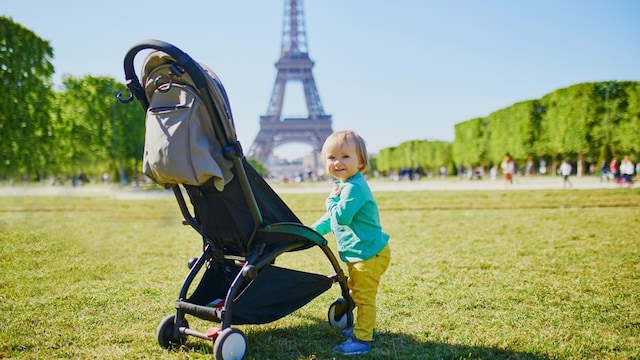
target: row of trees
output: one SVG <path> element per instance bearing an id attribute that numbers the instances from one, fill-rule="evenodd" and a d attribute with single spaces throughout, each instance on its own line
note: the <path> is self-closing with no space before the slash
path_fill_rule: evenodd
<path id="1" fill-rule="evenodd" d="M 402 169 L 414 169 L 418 167 L 423 171 L 432 173 L 439 171 L 441 166 L 450 167 L 454 167 L 454 162 L 451 149 L 451 143 L 442 141 L 411 140 L 403 143 L 396 147 L 381 149 L 375 158 L 375 169 L 383 173 L 389 173 L 394 171 L 400 173 Z"/>
<path id="2" fill-rule="evenodd" d="M 9 18 L 0 17 L 0 80 L 3 86 L 3 95 L 0 100 L 0 179 L 17 178 L 69 177 L 82 172 L 91 176 L 99 176 L 104 172 L 134 179 L 139 173 L 144 143 L 144 114 L 139 106 L 120 104 L 114 96 L 123 86 L 112 78 L 87 76 L 80 78 L 64 76 L 62 90 L 53 90 L 51 79 L 54 69 L 51 63 L 53 51 L 49 43 Z M 495 112 L 486 117 L 472 119 L 455 125 L 455 138 L 453 142 L 416 140 L 403 143 L 396 147 L 382 149 L 373 161 L 374 168 L 384 173 L 418 167 L 429 172 L 437 172 L 444 165 L 451 174 L 459 167 L 489 166 L 499 163 L 507 151 L 521 164 L 531 161 L 543 160 L 552 165 L 562 158 L 569 158 L 578 163 L 579 173 L 584 170 L 584 163 L 598 163 L 613 156 L 630 155 L 636 163 L 640 156 L 640 82 L 616 82 L 585 83 L 554 91 L 540 99 L 521 102 Z M 253 161 L 254 166 L 265 172 L 263 165 Z"/>
<path id="3" fill-rule="evenodd" d="M 600 164 L 604 160 L 609 161 L 612 157 L 629 155 L 635 163 L 640 159 L 640 82 L 617 81 L 580 84 L 557 90 L 539 99 L 521 102 L 495 112 L 486 117 L 476 118 L 455 125 L 455 140 L 450 143 L 435 141 L 408 141 L 396 147 L 383 149 L 379 152 L 377 162 L 378 170 L 386 172 L 419 166 L 424 169 L 435 172 L 442 166 L 446 166 L 450 172 L 460 167 L 489 166 L 500 163 L 506 153 L 510 153 L 519 164 L 542 160 L 551 165 L 551 171 L 555 171 L 558 162 L 565 157 L 577 163 L 578 173 L 583 174 L 587 164 Z"/>
<path id="4" fill-rule="evenodd" d="M 97 176 L 107 172 L 113 175 L 118 174 L 120 178 L 136 176 L 142 155 L 144 136 L 144 113 L 139 106 L 124 106 L 117 101 L 115 94 L 124 87 L 113 78 L 87 76 L 82 78 L 64 77 L 61 91 L 54 90 L 51 79 L 54 69 L 51 63 L 53 51 L 49 43 L 21 25 L 5 17 L 0 17 L 0 77 L 3 87 L 3 95 L 0 102 L 0 179 L 21 177 L 28 178 L 53 176 L 63 179 L 81 173 Z"/>

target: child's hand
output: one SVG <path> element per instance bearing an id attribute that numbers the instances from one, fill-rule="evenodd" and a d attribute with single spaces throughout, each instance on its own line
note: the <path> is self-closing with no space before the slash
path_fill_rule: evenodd
<path id="1" fill-rule="evenodd" d="M 330 195 L 332 197 L 334 197 L 340 195 L 341 191 L 341 189 L 339 185 L 335 184 L 333 189 L 331 190 Z"/>

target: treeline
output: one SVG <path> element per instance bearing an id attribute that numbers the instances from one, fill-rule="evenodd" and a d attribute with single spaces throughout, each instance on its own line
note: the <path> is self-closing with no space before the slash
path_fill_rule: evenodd
<path id="1" fill-rule="evenodd" d="M 51 61 L 53 50 L 48 42 L 9 18 L 0 16 L 0 79 L 3 89 L 0 99 L 0 180 L 13 179 L 31 180 L 49 178 L 65 179 L 80 176 L 99 178 L 106 172 L 111 179 L 134 180 L 139 175 L 144 143 L 144 113 L 140 106 L 120 104 L 114 94 L 124 90 L 124 86 L 113 78 L 87 76 L 80 78 L 64 76 L 61 90 L 53 89 L 51 77 L 54 71 Z M 443 166 L 451 175 L 462 168 L 490 167 L 500 162 L 506 153 L 511 153 L 521 169 L 527 163 L 547 162 L 552 173 L 560 159 L 566 158 L 577 164 L 578 173 L 584 173 L 587 164 L 599 164 L 603 160 L 629 155 L 634 162 L 640 161 L 640 83 L 625 81 L 580 84 L 554 91 L 540 99 L 521 102 L 481 118 L 472 119 L 455 125 L 455 138 L 453 142 L 416 140 L 405 142 L 396 147 L 382 149 L 372 161 L 373 168 L 385 174 L 419 167 L 421 172 L 438 173 Z M 254 166 L 266 172 L 262 164 L 254 162 Z"/>
<path id="2" fill-rule="evenodd" d="M 538 164 L 542 162 L 550 165 L 550 171 L 554 172 L 560 161 L 565 158 L 576 164 L 578 173 L 582 174 L 588 171 L 588 165 L 599 167 L 602 161 L 610 161 L 612 157 L 630 156 L 632 162 L 638 162 L 640 157 L 640 83 L 628 81 L 613 81 L 609 82 L 584 83 L 557 90 L 537 100 L 524 101 L 492 113 L 486 117 L 476 118 L 455 125 L 455 137 L 453 142 L 429 141 L 409 141 L 394 147 L 382 149 L 377 156 L 377 169 L 385 173 L 418 166 L 427 172 L 438 172 L 443 165 L 451 174 L 462 168 L 490 167 L 500 163 L 506 153 L 510 154 L 521 167 L 528 163 Z"/>
<path id="3" fill-rule="evenodd" d="M 54 71 L 51 61 L 53 50 L 48 42 L 9 18 L 0 17 L 0 77 L 3 88 L 0 106 L 0 180 L 21 178 L 27 180 L 50 178 L 61 180 L 76 177 L 100 177 L 106 172 L 112 178 L 133 179 L 137 176 L 144 142 L 144 113 L 140 106 L 125 106 L 116 101 L 116 92 L 124 90 L 124 86 L 112 78 L 87 76 L 82 78 L 64 77 L 61 90 L 53 90 L 51 77 Z"/>

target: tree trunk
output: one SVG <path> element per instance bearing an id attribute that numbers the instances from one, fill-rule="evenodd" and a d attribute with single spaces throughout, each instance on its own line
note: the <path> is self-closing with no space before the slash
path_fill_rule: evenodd
<path id="1" fill-rule="evenodd" d="M 577 173 L 576 171 L 577 176 L 583 176 L 585 171 L 584 154 L 581 150 L 578 154 L 577 167 Z"/>

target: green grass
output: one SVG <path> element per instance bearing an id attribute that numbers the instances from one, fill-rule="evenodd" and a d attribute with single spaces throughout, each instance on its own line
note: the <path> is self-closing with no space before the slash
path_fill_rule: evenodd
<path id="1" fill-rule="evenodd" d="M 392 263 L 381 284 L 379 296 L 378 338 L 366 359 L 627 359 L 640 358 L 640 189 L 605 189 L 584 191 L 526 191 L 382 192 L 377 194 L 384 229 L 392 235 Z M 200 252 L 201 243 L 196 231 L 180 224 L 181 217 L 173 197 L 162 196 L 148 200 L 115 200 L 105 197 L 0 197 L 0 359 L 212 359 L 212 343 L 191 337 L 181 349 L 168 352 L 157 345 L 155 329 L 163 317 L 174 312 L 173 304 L 187 271 L 186 260 Z M 339 293 L 336 286 L 301 309 L 271 324 L 238 327 L 247 335 L 250 359 L 333 359 L 332 348 L 342 338 L 326 324 L 326 310 Z M 312 223 L 322 212 L 324 194 L 283 194 L 283 198 L 305 223 Z M 318 249 L 279 256 L 278 263 L 329 274 L 330 264 Z M 191 327 L 202 332 L 213 324 L 188 316 Z"/>

